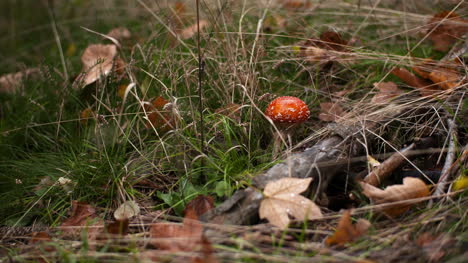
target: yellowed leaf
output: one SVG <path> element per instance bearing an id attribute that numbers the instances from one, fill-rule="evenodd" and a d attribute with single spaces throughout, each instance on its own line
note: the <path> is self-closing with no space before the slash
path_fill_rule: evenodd
<path id="1" fill-rule="evenodd" d="M 264 196 L 265 196 L 260 205 L 259 213 L 261 219 L 265 218 L 272 224 L 284 230 L 289 225 L 291 216 L 300 221 L 308 219 L 321 218 L 322 214 L 319 207 L 315 203 L 301 195 L 302 192 L 306 191 L 313 178 L 300 179 L 287 177 L 268 183 L 264 190 Z"/>
<path id="2" fill-rule="evenodd" d="M 402 201 L 428 196 L 430 192 L 428 187 L 420 178 L 407 177 L 403 179 L 403 184 L 399 185 L 393 185 L 388 187 L 384 190 L 378 188 L 366 183 L 362 182 L 360 183 L 363 190 L 363 194 L 367 196 L 374 204 L 384 204 Z M 402 202 L 404 203 L 401 203 L 387 206 L 382 209 L 382 212 L 391 217 L 395 217 L 407 211 L 410 207 L 411 203 Z"/>
<path id="3" fill-rule="evenodd" d="M 370 166 L 373 168 L 380 166 L 381 163 L 377 160 L 371 156 L 369 155 L 367 155 L 367 160 Z"/>

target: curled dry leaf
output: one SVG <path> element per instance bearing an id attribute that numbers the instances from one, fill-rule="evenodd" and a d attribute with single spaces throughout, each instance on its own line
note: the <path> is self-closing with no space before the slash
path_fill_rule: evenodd
<path id="1" fill-rule="evenodd" d="M 180 38 L 185 40 L 186 39 L 192 38 L 194 35 L 198 33 L 198 27 L 197 23 L 195 23 L 179 31 L 178 34 L 180 37 Z M 200 20 L 199 23 L 199 27 L 201 31 L 206 27 L 210 24 L 209 23 L 207 20 Z"/>
<path id="2" fill-rule="evenodd" d="M 288 177 L 273 181 L 267 184 L 264 190 L 264 198 L 261 202 L 259 212 L 260 218 L 265 218 L 272 224 L 282 229 L 286 229 L 290 222 L 289 215 L 300 221 L 308 219 L 321 218 L 322 214 L 319 207 L 315 203 L 301 195 L 302 192 L 306 191 L 312 179 L 312 178 L 301 179 Z"/>
<path id="3" fill-rule="evenodd" d="M 430 192 L 428 187 L 421 179 L 417 178 L 409 177 L 403 178 L 403 185 L 398 185 L 388 186 L 384 191 L 376 187 L 366 183 L 362 182 L 360 183 L 363 190 L 363 194 L 367 196 L 374 204 L 387 204 L 395 202 L 406 201 L 412 199 L 429 196 Z M 387 215 L 391 217 L 395 217 L 405 212 L 409 209 L 411 205 L 411 201 L 407 202 L 404 202 L 397 204 L 386 206 L 382 208 L 382 212 Z"/>
<path id="4" fill-rule="evenodd" d="M 450 90 L 454 89 L 462 84 L 463 77 L 457 70 L 457 65 L 454 63 L 438 61 L 434 61 L 430 59 L 426 59 L 422 62 L 412 68 L 418 75 L 426 79 L 430 80 L 436 85 L 440 88 L 444 90 Z"/>
<path id="5" fill-rule="evenodd" d="M 379 83 L 374 83 L 374 87 L 376 87 L 380 91 L 372 98 L 371 102 L 374 103 L 386 103 L 390 101 L 391 99 L 400 95 L 404 92 L 403 91 L 399 89 L 395 83 L 391 82 L 381 82 Z"/>
<path id="6" fill-rule="evenodd" d="M 438 92 L 437 88 L 432 84 L 430 82 L 420 78 L 406 69 L 404 68 L 396 68 L 391 71 L 391 73 L 399 78 L 408 85 L 418 90 L 423 97 L 427 96 L 431 96 Z"/>
<path id="7" fill-rule="evenodd" d="M 0 94 L 3 93 L 14 93 L 16 90 L 21 84 L 24 79 L 30 77 L 34 77 L 38 75 L 39 75 L 40 71 L 38 68 L 32 68 L 28 69 L 25 69 L 25 70 L 14 73 L 7 74 L 0 77 Z"/>
<path id="8" fill-rule="evenodd" d="M 78 83 L 82 83 L 86 86 L 98 80 L 102 76 L 107 76 L 112 71 L 114 64 L 114 59 L 117 54 L 117 47 L 113 45 L 94 44 L 87 47 L 82 56 L 81 59 L 83 67 L 82 71 L 75 81 L 75 87 Z"/>
<path id="9" fill-rule="evenodd" d="M 174 115 L 171 110 L 171 103 L 167 100 L 160 96 L 156 98 L 150 103 L 146 103 L 143 105 L 145 110 L 147 114 L 148 120 L 149 121 L 146 125 L 147 129 L 154 128 L 160 132 L 166 132 L 174 128 L 176 119 Z"/>
<path id="10" fill-rule="evenodd" d="M 327 102 L 325 103 L 321 103 L 320 105 L 321 109 L 321 113 L 319 115 L 319 119 L 323 121 L 330 122 L 336 121 L 346 113 L 344 111 L 338 103 Z"/>
<path id="11" fill-rule="evenodd" d="M 118 27 L 110 30 L 106 35 L 120 41 L 123 40 L 132 38 L 131 37 L 131 33 L 127 28 L 123 27 Z"/>
<path id="12" fill-rule="evenodd" d="M 214 201 L 213 197 L 209 196 L 202 195 L 198 195 L 198 196 L 190 201 L 186 206 L 185 211 L 184 209 L 184 214 L 186 214 L 190 213 L 189 210 L 193 210 L 196 214 L 196 218 L 198 218 L 205 213 L 210 210 L 214 208 Z"/>
<path id="13" fill-rule="evenodd" d="M 140 212 L 140 208 L 138 204 L 135 201 L 131 200 L 132 201 L 127 201 L 121 204 L 114 212 L 114 218 L 117 220 L 127 220 L 133 217 L 138 215 Z"/>
<path id="14" fill-rule="evenodd" d="M 428 23 L 427 28 L 428 37 L 433 43 L 435 51 L 436 50 L 444 52 L 449 50 L 450 48 L 457 40 L 462 38 L 468 31 L 468 20 L 463 19 L 457 14 L 453 12 L 449 11 L 444 11 L 435 15 Z"/>
<path id="15" fill-rule="evenodd" d="M 353 241 L 366 233 L 371 224 L 368 220 L 364 219 L 359 219 L 356 224 L 352 224 L 351 219 L 351 210 L 345 210 L 339 222 L 335 232 L 333 235 L 326 238 L 325 243 L 327 246 L 331 246 L 335 245 L 340 246 L 344 246 L 345 244 Z"/>

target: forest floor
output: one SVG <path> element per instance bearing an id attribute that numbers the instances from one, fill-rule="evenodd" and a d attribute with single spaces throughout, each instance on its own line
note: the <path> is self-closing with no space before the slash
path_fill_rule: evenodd
<path id="1" fill-rule="evenodd" d="M 467 193 L 468 181 L 468 100 L 467 96 L 468 6 L 464 0 L 429 1 L 357 0 L 273 0 L 251 1 L 211 0 L 189 1 L 109 0 L 37 1 L 1 1 L 0 7 L 0 262 L 466 262 L 468 247 Z M 302 123 L 282 124 L 267 112 L 271 101 L 284 96 L 297 96 L 308 109 Z"/>

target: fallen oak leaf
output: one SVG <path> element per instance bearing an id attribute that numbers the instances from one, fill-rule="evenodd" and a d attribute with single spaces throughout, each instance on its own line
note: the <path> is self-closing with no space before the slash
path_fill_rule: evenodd
<path id="1" fill-rule="evenodd" d="M 386 103 L 390 101 L 391 99 L 396 97 L 402 94 L 404 92 L 403 91 L 399 89 L 397 85 L 393 82 L 381 82 L 379 83 L 374 83 L 373 86 L 380 90 L 379 91 L 371 100 L 372 103 Z"/>
<path id="2" fill-rule="evenodd" d="M 374 204 L 385 204 L 395 202 L 404 201 L 427 196 L 431 195 L 428 187 L 421 179 L 417 178 L 409 177 L 403 178 L 403 184 L 397 185 L 388 186 L 384 191 L 372 185 L 362 182 L 360 182 L 364 195 L 368 197 Z M 391 217 L 395 217 L 402 214 L 407 211 L 411 207 L 411 203 L 405 203 L 401 203 L 387 206 L 381 209 L 383 213 Z"/>
<path id="3" fill-rule="evenodd" d="M 335 232 L 333 235 L 326 238 L 325 243 L 328 246 L 334 246 L 332 245 L 342 246 L 353 241 L 366 233 L 371 224 L 368 220 L 364 219 L 359 219 L 356 224 L 352 224 L 351 219 L 351 210 L 346 210 L 343 214 L 339 221 Z"/>
<path id="4" fill-rule="evenodd" d="M 308 219 L 321 218 L 322 214 L 319 207 L 315 203 L 301 195 L 302 192 L 306 191 L 312 179 L 312 178 L 301 179 L 288 177 L 273 181 L 267 184 L 264 190 L 264 199 L 260 202 L 259 214 L 261 219 L 265 218 L 272 224 L 282 229 L 286 229 L 290 222 L 289 215 L 300 221 Z"/>

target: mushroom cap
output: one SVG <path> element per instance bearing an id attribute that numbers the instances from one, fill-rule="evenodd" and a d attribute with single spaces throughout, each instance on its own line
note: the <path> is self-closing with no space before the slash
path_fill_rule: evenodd
<path id="1" fill-rule="evenodd" d="M 273 122 L 278 123 L 301 123 L 307 120 L 310 115 L 310 111 L 308 107 L 305 102 L 300 99 L 296 97 L 288 96 L 285 96 L 274 99 L 268 106 L 265 112 L 265 115 L 270 118 Z"/>

